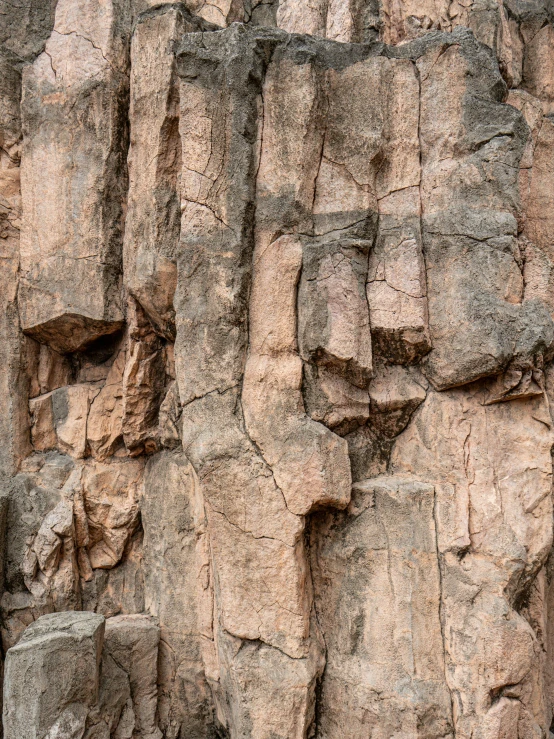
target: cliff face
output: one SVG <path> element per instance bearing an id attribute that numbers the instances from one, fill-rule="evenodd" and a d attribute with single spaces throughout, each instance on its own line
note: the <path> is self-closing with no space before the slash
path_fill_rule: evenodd
<path id="1" fill-rule="evenodd" d="M 147 0 L 29 0 L 0 4 L 0 610 L 4 658 L 4 739 L 548 739 L 554 716 L 554 584 L 552 477 L 554 364 L 554 6 L 546 0 L 201 0 L 156 6 Z"/>

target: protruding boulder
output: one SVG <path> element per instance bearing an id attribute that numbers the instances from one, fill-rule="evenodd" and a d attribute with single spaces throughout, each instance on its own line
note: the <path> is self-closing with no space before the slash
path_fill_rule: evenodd
<path id="1" fill-rule="evenodd" d="M 5 739 L 38 739 L 43 737 L 71 739 L 81 739 L 84 733 L 88 716 L 98 699 L 101 655 L 104 635 L 105 619 L 99 615 L 83 612 L 65 612 L 43 616 L 27 628 L 17 645 L 8 650 L 5 666 L 3 723 Z"/>

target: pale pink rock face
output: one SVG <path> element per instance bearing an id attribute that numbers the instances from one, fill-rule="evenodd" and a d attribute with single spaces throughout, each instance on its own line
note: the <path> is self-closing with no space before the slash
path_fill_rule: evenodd
<path id="1" fill-rule="evenodd" d="M 547 739 L 554 723 L 554 628 L 552 467 L 554 380 L 554 159 L 552 18 L 543 0 L 188 0 L 160 5 L 149 0 L 35 0 L 0 14 L 0 607 L 4 663 L 4 739 Z"/>

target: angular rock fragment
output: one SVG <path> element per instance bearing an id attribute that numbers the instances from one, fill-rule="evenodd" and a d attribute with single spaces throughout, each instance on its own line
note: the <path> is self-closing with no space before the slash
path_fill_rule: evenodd
<path id="1" fill-rule="evenodd" d="M 132 302 L 129 307 L 129 342 L 122 382 L 122 393 L 123 397 L 121 426 L 123 439 L 128 450 L 135 456 L 146 450 L 155 450 L 159 410 L 165 385 L 165 358 L 161 341 L 139 305 Z"/>
<path id="2" fill-rule="evenodd" d="M 67 453 L 76 458 L 84 458 L 87 451 L 87 425 L 91 403 L 98 394 L 99 389 L 85 384 L 64 387 L 33 399 L 29 403 L 31 418 L 31 441 L 36 451 L 46 451 L 57 448 L 61 453 Z"/>
<path id="3" fill-rule="evenodd" d="M 53 453 L 37 455 L 25 461 L 25 471 L 19 474 L 10 484 L 5 559 L 5 584 L 1 603 L 2 617 L 2 638 L 5 651 L 17 642 L 26 626 L 45 613 L 77 609 L 81 608 L 73 516 L 72 492 L 74 481 L 80 477 L 80 471 L 70 457 Z"/>
<path id="4" fill-rule="evenodd" d="M 124 393 L 123 384 L 124 373 L 127 356 L 127 348 L 123 347 L 118 353 L 116 358 L 108 373 L 105 383 L 92 402 L 87 422 L 87 440 L 92 456 L 97 459 L 104 461 L 114 453 L 123 442 Z"/>
<path id="5" fill-rule="evenodd" d="M 366 388 L 372 374 L 372 358 L 369 313 L 365 290 L 368 260 L 368 244 L 362 240 L 359 244 L 338 242 L 327 244 L 316 241 L 306 245 L 303 250 L 302 273 L 298 296 L 299 312 L 298 328 L 300 353 L 303 359 L 327 368 L 344 377 L 357 387 Z"/>
<path id="6" fill-rule="evenodd" d="M 369 417 L 369 396 L 367 391 L 353 385 L 343 378 L 324 368 L 306 364 L 304 368 L 303 383 L 303 398 L 307 413 L 313 420 L 323 423 L 336 433 L 342 436 L 366 422 Z"/>
<path id="7" fill-rule="evenodd" d="M 98 699 L 100 661 L 104 634 L 104 618 L 95 614 L 82 613 L 60 613 L 43 616 L 27 629 L 18 644 L 9 650 L 6 657 L 4 687 L 4 736 L 8 739 L 34 739 L 38 736 L 59 737 L 66 739 L 78 739 L 83 736 L 88 715 Z"/>
<path id="8" fill-rule="evenodd" d="M 120 561 L 127 542 L 138 526 L 139 512 L 138 497 L 144 464 L 142 460 L 131 460 L 120 462 L 114 461 L 110 464 L 97 462 L 83 468 L 82 489 L 89 533 L 88 553 L 92 568 L 111 569 Z"/>

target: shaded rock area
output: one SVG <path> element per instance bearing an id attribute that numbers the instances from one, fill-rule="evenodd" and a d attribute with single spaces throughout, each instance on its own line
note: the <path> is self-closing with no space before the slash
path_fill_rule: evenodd
<path id="1" fill-rule="evenodd" d="M 137 0 L 0 0 L 0 608 L 4 739 L 550 739 L 554 734 L 554 578 L 552 476 L 554 371 L 554 11 L 549 0 Z"/>

